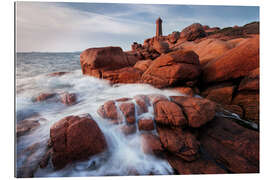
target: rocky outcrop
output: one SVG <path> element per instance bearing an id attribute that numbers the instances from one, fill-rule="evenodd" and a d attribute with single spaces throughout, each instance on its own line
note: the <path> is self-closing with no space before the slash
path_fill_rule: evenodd
<path id="1" fill-rule="evenodd" d="M 198 38 L 202 38 L 206 36 L 206 34 L 204 30 L 202 25 L 198 23 L 195 23 L 185 28 L 181 31 L 180 38 L 182 38 L 188 41 L 193 41 Z"/>
<path id="2" fill-rule="evenodd" d="M 238 90 L 241 91 L 259 91 L 259 68 L 257 68 L 250 72 L 249 73 L 247 76 L 242 79 L 239 85 Z"/>
<path id="3" fill-rule="evenodd" d="M 116 70 L 104 71 L 102 74 L 102 78 L 111 81 L 109 82 L 113 84 L 122 83 L 138 83 L 140 80 L 143 73 L 142 71 L 136 68 L 131 67 L 128 67 L 124 68 Z"/>
<path id="4" fill-rule="evenodd" d="M 141 80 L 141 82 L 150 84 L 156 87 L 161 88 L 171 86 L 177 83 L 181 83 L 193 80 L 195 80 L 200 74 L 201 73 L 199 60 L 197 55 L 193 51 L 189 51 L 177 50 L 179 51 L 172 52 L 161 56 L 153 61 L 151 65 L 143 74 Z"/>
<path id="5" fill-rule="evenodd" d="M 64 167 L 67 164 L 73 161 L 78 160 L 82 160 L 97 154 L 103 152 L 107 149 L 107 144 L 104 135 L 96 123 L 88 113 L 87 115 L 73 116 L 69 116 L 64 118 L 52 125 L 50 132 L 50 138 L 52 145 L 53 150 L 52 153 L 52 162 L 55 169 L 59 169 Z"/>
<path id="6" fill-rule="evenodd" d="M 188 124 L 190 127 L 197 128 L 212 120 L 213 119 L 215 115 L 216 105 L 215 103 L 206 99 L 197 98 L 193 97 L 176 96 L 172 96 L 171 99 L 171 100 L 177 104 L 181 107 L 182 107 L 184 114 L 187 116 Z"/>
<path id="7" fill-rule="evenodd" d="M 221 83 L 217 85 L 210 86 L 201 93 L 202 96 L 206 98 L 221 104 L 231 104 L 232 99 L 235 88 L 235 87 L 236 86 L 231 83 Z"/>
<path id="8" fill-rule="evenodd" d="M 259 133 L 255 131 L 249 130 L 242 127 L 234 122 L 227 119 L 221 118 L 217 118 L 211 122 L 208 126 L 201 130 L 200 137 L 200 141 L 203 147 L 207 153 L 211 154 L 216 161 L 224 166 L 226 170 L 235 173 L 255 173 L 259 171 Z"/>
<path id="9" fill-rule="evenodd" d="M 138 123 L 138 127 L 140 131 L 151 131 L 155 129 L 154 120 L 150 118 L 142 118 L 140 119 L 139 119 Z"/>
<path id="10" fill-rule="evenodd" d="M 205 83 L 214 82 L 218 82 L 227 80 L 234 79 L 246 76 L 250 73 L 249 72 L 259 67 L 259 38 L 260 37 L 256 36 L 254 38 L 250 38 L 249 40 L 242 44 L 228 51 L 223 55 L 219 58 L 215 60 L 210 62 L 206 65 L 203 68 L 203 79 Z"/>
<path id="11" fill-rule="evenodd" d="M 104 47 L 102 48 L 91 48 L 87 49 L 81 53 L 80 57 L 80 61 L 83 74 L 93 76 L 100 78 L 101 78 L 104 71 L 120 69 L 125 67 L 129 67 L 133 66 L 139 59 L 133 54 L 129 53 L 124 53 L 120 47 Z"/>
<path id="12" fill-rule="evenodd" d="M 187 121 L 183 113 L 181 108 L 176 104 L 167 100 L 168 101 L 161 101 L 157 102 L 154 106 L 155 118 L 156 122 L 162 124 L 173 126 L 182 126 L 187 124 Z"/>
<path id="13" fill-rule="evenodd" d="M 153 60 L 150 59 L 146 60 L 138 61 L 133 67 L 138 69 L 142 71 L 143 72 L 145 72 L 151 64 L 153 62 L 151 61 Z"/>

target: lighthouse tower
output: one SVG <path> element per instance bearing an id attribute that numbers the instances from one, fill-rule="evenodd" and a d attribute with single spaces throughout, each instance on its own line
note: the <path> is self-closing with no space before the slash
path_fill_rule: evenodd
<path id="1" fill-rule="evenodd" d="M 157 37 L 162 36 L 162 21 L 160 17 L 156 20 L 156 37 L 159 38 Z"/>

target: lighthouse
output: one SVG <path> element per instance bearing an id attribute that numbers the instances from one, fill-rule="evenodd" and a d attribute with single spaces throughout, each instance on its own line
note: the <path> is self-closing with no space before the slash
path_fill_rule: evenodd
<path id="1" fill-rule="evenodd" d="M 162 36 L 162 21 L 160 17 L 156 20 L 156 37 L 159 38 L 157 37 Z"/>

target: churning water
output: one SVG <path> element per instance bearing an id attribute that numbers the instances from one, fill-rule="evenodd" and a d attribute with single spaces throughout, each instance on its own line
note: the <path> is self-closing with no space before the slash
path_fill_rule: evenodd
<path id="1" fill-rule="evenodd" d="M 37 177 L 62 176 L 90 176 L 113 175 L 128 175 L 130 170 L 134 170 L 142 175 L 153 174 L 172 174 L 173 170 L 166 160 L 157 158 L 153 156 L 144 154 L 141 149 L 139 132 L 128 136 L 124 136 L 121 131 L 117 130 L 117 125 L 111 125 L 97 114 L 98 107 L 108 100 L 112 100 L 124 97 L 133 97 L 139 94 L 162 94 L 166 96 L 177 95 L 182 95 L 172 91 L 155 89 L 152 86 L 139 84 L 130 84 L 116 85 L 112 86 L 106 81 L 87 76 L 83 76 L 81 72 L 79 60 L 79 53 L 18 53 L 16 65 L 16 120 L 17 122 L 35 115 L 41 116 L 44 120 L 40 122 L 40 126 L 26 135 L 22 136 L 17 139 L 17 172 L 27 166 L 35 166 L 45 149 L 49 136 L 49 129 L 52 124 L 69 115 L 78 115 L 88 113 L 93 117 L 105 135 L 108 145 L 108 151 L 102 154 L 99 154 L 85 161 L 71 163 L 63 169 L 57 171 L 53 170 L 51 163 L 44 169 L 38 168 L 33 175 Z M 72 106 L 66 106 L 58 102 L 43 102 L 33 103 L 32 98 L 43 92 L 63 93 L 62 92 L 76 93 L 78 103 Z M 54 77 L 47 75 L 51 72 L 68 71 L 69 73 L 62 76 Z M 150 111 L 146 116 L 153 116 L 153 111 Z"/>

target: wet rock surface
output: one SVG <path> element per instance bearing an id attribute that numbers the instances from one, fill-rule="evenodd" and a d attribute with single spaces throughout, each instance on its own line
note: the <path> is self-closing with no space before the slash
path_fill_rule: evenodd
<path id="1" fill-rule="evenodd" d="M 50 137 L 52 144 L 53 151 L 52 154 L 52 162 L 55 169 L 59 169 L 64 167 L 67 164 L 73 161 L 78 160 L 82 160 L 99 153 L 104 152 L 107 148 L 107 143 L 103 134 L 96 123 L 89 114 L 78 116 L 69 116 L 64 118 L 52 125 L 50 132 Z"/>

